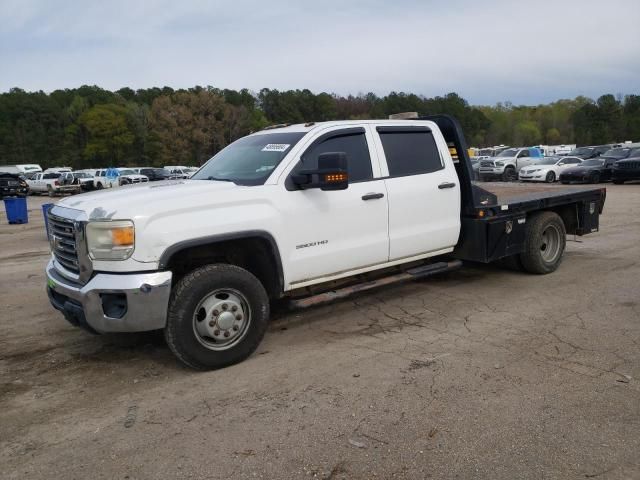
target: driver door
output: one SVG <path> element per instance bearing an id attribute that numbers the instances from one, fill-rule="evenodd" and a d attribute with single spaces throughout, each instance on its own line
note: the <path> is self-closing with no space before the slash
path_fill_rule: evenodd
<path id="1" fill-rule="evenodd" d="M 389 257 L 388 214 L 387 194 L 384 181 L 380 179 L 380 170 L 370 131 L 365 125 L 347 128 L 341 127 L 321 131 L 299 157 L 294 160 L 286 179 L 281 203 L 282 217 L 287 219 L 285 240 L 281 250 L 288 266 L 285 279 L 290 288 L 347 275 L 355 270 L 364 269 L 387 262 Z M 348 188 L 344 190 L 324 191 L 318 188 L 300 190 L 293 182 L 291 176 L 302 170 L 312 170 L 317 168 L 317 159 L 320 154 L 329 152 L 345 152 L 347 156 L 349 181 Z"/>

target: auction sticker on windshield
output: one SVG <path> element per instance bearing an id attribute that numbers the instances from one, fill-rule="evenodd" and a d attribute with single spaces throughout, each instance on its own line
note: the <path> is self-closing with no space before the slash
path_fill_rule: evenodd
<path id="1" fill-rule="evenodd" d="M 262 151 L 283 152 L 285 152 L 290 146 L 290 144 L 266 144 L 262 149 Z"/>

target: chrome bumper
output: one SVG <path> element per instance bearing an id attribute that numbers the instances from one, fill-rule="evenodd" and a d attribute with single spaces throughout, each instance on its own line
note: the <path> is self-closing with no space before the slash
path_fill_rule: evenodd
<path id="1" fill-rule="evenodd" d="M 165 327 L 171 287 L 172 273 L 168 271 L 147 273 L 115 274 L 96 273 L 86 285 L 75 284 L 59 274 L 54 267 L 53 261 L 49 261 L 46 270 L 48 294 L 53 307 L 62 312 L 71 323 L 99 333 L 114 332 L 136 332 L 160 329 Z M 112 298 L 104 294 L 118 294 L 120 298 L 126 298 L 126 306 L 116 317 L 105 314 L 105 299 Z"/>

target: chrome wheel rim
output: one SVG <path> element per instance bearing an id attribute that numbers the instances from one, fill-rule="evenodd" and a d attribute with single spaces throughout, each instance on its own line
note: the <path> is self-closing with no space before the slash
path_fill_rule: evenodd
<path id="1" fill-rule="evenodd" d="M 542 241 L 540 246 L 540 250 L 542 258 L 545 262 L 550 263 L 554 262 L 559 254 L 561 243 L 561 234 L 558 228 L 554 225 L 550 225 L 542 232 Z"/>
<path id="2" fill-rule="evenodd" d="M 233 289 L 218 289 L 205 296 L 198 304 L 193 315 L 193 325 L 195 336 L 202 345 L 211 350 L 220 351 L 230 349 L 239 343 L 246 335 L 251 323 L 251 311 L 246 297 L 238 291 Z"/>

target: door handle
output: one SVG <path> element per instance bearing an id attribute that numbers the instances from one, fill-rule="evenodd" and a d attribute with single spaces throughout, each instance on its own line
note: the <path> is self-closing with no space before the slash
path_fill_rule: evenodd
<path id="1" fill-rule="evenodd" d="M 440 189 L 443 189 L 452 188 L 456 186 L 456 184 L 452 182 L 446 182 L 438 185 L 439 190 Z"/>
<path id="2" fill-rule="evenodd" d="M 385 194 L 381 193 L 369 193 L 361 197 L 364 201 L 370 200 L 383 198 Z"/>

